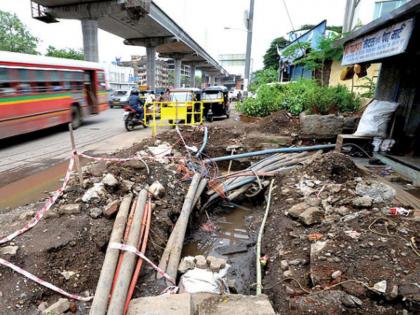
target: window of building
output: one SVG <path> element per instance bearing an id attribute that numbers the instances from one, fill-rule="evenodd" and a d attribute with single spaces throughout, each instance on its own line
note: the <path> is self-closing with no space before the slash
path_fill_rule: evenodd
<path id="1" fill-rule="evenodd" d="M 377 1 L 375 4 L 374 15 L 374 19 L 377 19 L 401 6 L 408 2 L 410 0 L 391 0 L 389 1 Z"/>

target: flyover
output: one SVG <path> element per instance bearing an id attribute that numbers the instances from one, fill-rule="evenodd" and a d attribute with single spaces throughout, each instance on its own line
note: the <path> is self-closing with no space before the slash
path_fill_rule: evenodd
<path id="1" fill-rule="evenodd" d="M 98 61 L 98 41 L 97 32 L 98 28 L 123 38 L 125 44 L 146 47 L 147 59 L 147 72 L 148 84 L 153 90 L 155 86 L 156 53 L 165 58 L 171 58 L 175 60 L 175 85 L 179 88 L 181 81 L 181 69 L 182 63 L 190 65 L 191 73 L 190 72 L 191 86 L 195 86 L 195 70 L 199 69 L 208 74 L 211 82 L 216 76 L 227 76 L 228 72 L 162 10 L 153 2 L 149 0 L 105 0 L 101 1 L 93 0 L 32 0 L 32 17 L 47 23 L 54 23 L 61 19 L 76 19 L 81 21 L 85 56 L 88 61 Z"/>

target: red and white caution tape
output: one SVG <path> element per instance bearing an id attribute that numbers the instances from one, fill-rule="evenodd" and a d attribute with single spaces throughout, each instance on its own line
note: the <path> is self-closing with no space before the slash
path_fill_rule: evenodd
<path id="1" fill-rule="evenodd" d="M 138 157 L 122 158 L 114 158 L 96 157 L 90 156 L 83 153 L 74 152 L 74 154 L 76 154 L 82 157 L 93 160 L 98 161 L 102 161 L 119 162 L 123 162 L 127 161 L 138 160 L 142 162 L 145 166 L 148 173 L 149 174 L 151 173 L 147 164 L 141 157 L 137 156 Z"/>
<path id="2" fill-rule="evenodd" d="M 176 283 L 174 279 L 163 271 L 163 270 L 156 265 L 141 252 L 136 249 L 135 247 L 119 243 L 112 243 L 108 246 L 113 249 L 117 249 L 133 253 L 151 265 L 160 275 L 166 279 L 171 283 L 175 285 Z"/>
<path id="3" fill-rule="evenodd" d="M 10 268 L 14 270 L 14 271 L 23 275 L 31 280 L 40 284 L 50 289 L 70 298 L 71 299 L 83 301 L 89 301 L 93 299 L 93 296 L 88 297 L 84 297 L 77 295 L 69 293 L 48 282 L 45 281 L 30 273 L 11 263 L 1 258 L 0 259 L 0 264 Z"/>
<path id="4" fill-rule="evenodd" d="M 42 218 L 45 214 L 62 194 L 66 187 L 70 178 L 71 172 L 73 168 L 74 164 L 74 158 L 72 157 L 69 162 L 68 168 L 62 185 L 59 189 L 54 192 L 53 196 L 49 197 L 43 207 L 37 212 L 32 220 L 28 222 L 25 226 L 11 234 L 7 236 L 0 239 L 0 244 L 2 244 L 10 241 L 19 235 L 27 231 L 36 225 Z"/>

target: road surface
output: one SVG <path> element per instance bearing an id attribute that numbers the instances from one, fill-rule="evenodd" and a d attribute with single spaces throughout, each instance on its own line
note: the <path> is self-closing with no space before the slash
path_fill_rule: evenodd
<path id="1" fill-rule="evenodd" d="M 12 182 L 63 161 L 71 156 L 71 148 L 69 136 L 66 126 L 62 127 L 53 128 L 0 141 L 0 187 L 8 183 Z M 151 135 L 150 129 L 144 129 L 140 127 L 136 130 L 131 132 L 126 132 L 122 119 L 123 109 L 110 109 L 97 115 L 87 118 L 84 123 L 79 129 L 75 130 L 75 138 L 78 151 L 88 151 L 97 154 L 102 154 L 111 153 L 116 150 L 128 147 L 133 143 Z"/>

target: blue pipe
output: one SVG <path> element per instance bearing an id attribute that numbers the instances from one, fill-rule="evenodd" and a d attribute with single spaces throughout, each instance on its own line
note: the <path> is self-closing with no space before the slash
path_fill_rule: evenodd
<path id="1" fill-rule="evenodd" d="M 205 127 L 204 134 L 203 143 L 196 155 L 197 158 L 201 155 L 205 148 L 207 144 L 208 138 L 208 129 L 209 128 Z"/>
<path id="2" fill-rule="evenodd" d="M 308 151 L 325 150 L 334 149 L 336 144 L 328 144 L 326 145 L 305 146 L 299 147 L 290 147 L 286 148 L 270 149 L 258 151 L 244 153 L 240 154 L 224 156 L 215 158 L 207 159 L 205 161 L 206 163 L 223 161 L 239 159 L 257 156 L 278 153 L 290 153 Z"/>

